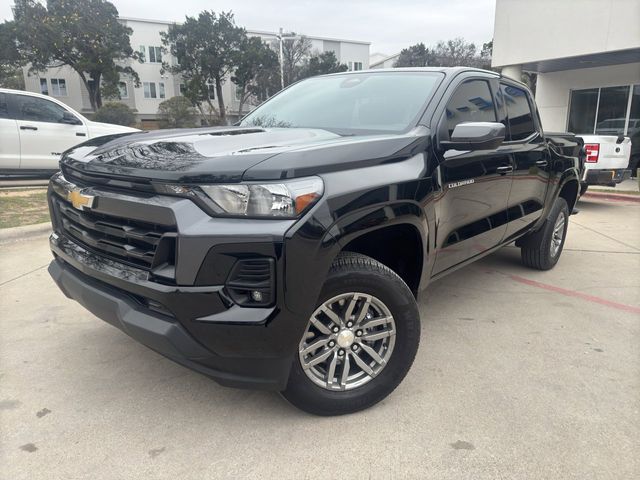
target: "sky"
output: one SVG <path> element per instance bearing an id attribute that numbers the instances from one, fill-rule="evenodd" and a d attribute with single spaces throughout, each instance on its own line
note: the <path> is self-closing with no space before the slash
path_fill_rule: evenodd
<path id="1" fill-rule="evenodd" d="M 237 24 L 251 30 L 277 31 L 281 26 L 285 30 L 301 34 L 371 42 L 371 53 L 393 54 L 410 45 L 421 42 L 428 46 L 440 41 L 460 36 L 479 45 L 490 40 L 493 34 L 495 0 L 299 0 L 293 1 L 271 0 L 112 0 L 121 16 L 171 21 L 182 21 L 186 15 L 193 16 L 205 9 L 217 11 L 234 11 Z M 11 6 L 14 0 L 0 0 L 0 20 L 12 19 Z"/>

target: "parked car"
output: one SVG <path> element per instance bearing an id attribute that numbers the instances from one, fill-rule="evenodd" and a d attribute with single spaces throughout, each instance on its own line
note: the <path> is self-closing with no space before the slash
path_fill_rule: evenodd
<path id="1" fill-rule="evenodd" d="M 631 172 L 629 168 L 632 145 L 631 140 L 623 135 L 597 135 L 580 135 L 583 139 L 586 156 L 584 172 L 581 178 L 581 188 L 580 195 L 584 194 L 591 185 L 615 186 L 630 177 Z"/>
<path id="2" fill-rule="evenodd" d="M 58 170 L 58 165 L 62 152 L 89 139 L 112 134 L 140 131 L 134 128 L 104 123 L 92 122 L 57 99 L 44 95 L 28 92 L 0 88 L 0 175 L 50 175 Z"/>
<path id="3" fill-rule="evenodd" d="M 418 349 L 421 325 L 416 297 L 430 282 L 514 242 L 521 248 L 523 264 L 535 269 L 548 270 L 558 263 L 579 188 L 581 140 L 572 134 L 544 134 L 531 93 L 524 85 L 489 71 L 466 68 L 418 68 L 350 72 L 307 79 L 287 88 L 250 113 L 237 126 L 139 134 L 93 140 L 64 154 L 60 171 L 50 182 L 49 199 L 54 232 L 49 241 L 55 257 L 48 270 L 63 292 L 95 314 L 156 351 L 227 386 L 279 390 L 290 403 L 313 414 L 336 415 L 365 409 L 389 395 L 407 374 Z"/>

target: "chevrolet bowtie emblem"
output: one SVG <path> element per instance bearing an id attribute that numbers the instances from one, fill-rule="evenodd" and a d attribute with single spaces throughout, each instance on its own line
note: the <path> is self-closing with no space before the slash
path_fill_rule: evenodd
<path id="1" fill-rule="evenodd" d="M 94 200 L 94 196 L 84 194 L 81 190 L 70 190 L 67 195 L 67 200 L 71 202 L 74 208 L 81 210 L 88 209 L 92 207 Z"/>

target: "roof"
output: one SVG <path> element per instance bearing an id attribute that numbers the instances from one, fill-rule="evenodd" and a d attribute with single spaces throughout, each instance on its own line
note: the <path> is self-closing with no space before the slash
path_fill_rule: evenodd
<path id="1" fill-rule="evenodd" d="M 371 42 L 356 40 L 352 40 L 328 37 L 319 36 L 304 34 L 300 35 L 310 39 L 319 40 L 366 45 L 370 45 Z M 159 20 L 130 17 L 119 17 L 120 20 L 127 21 L 148 23 L 166 25 L 180 24 L 183 22 L 173 21 Z M 261 30 L 246 29 L 248 34 L 276 36 L 280 33 L 276 32 Z"/>

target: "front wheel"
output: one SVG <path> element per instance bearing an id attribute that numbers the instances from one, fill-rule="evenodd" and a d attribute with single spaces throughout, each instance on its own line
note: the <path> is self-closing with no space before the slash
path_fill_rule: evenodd
<path id="1" fill-rule="evenodd" d="M 521 248 L 521 255 L 522 261 L 526 266 L 540 270 L 548 270 L 554 267 L 561 255 L 566 237 L 569 215 L 569 211 L 566 201 L 562 198 L 557 198 L 548 217 L 541 228 L 537 231 L 530 234 L 520 242 Z"/>
<path id="2" fill-rule="evenodd" d="M 311 316 L 300 342 L 286 389 L 282 394 L 293 405 L 307 412 L 319 415 L 341 415 L 365 409 L 385 398 L 399 385 L 411 366 L 418 348 L 420 336 L 420 323 L 418 309 L 414 296 L 403 280 L 393 271 L 370 257 L 347 252 L 339 255 L 334 262 L 325 283 L 316 309 Z"/>

